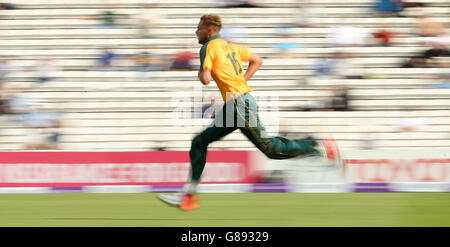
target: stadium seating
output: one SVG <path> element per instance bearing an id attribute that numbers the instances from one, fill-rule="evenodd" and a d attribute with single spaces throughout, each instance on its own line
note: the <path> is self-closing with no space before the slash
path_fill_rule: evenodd
<path id="1" fill-rule="evenodd" d="M 280 27 L 292 24 L 298 16 L 299 3 L 295 0 L 271 0 L 257 1 L 261 8 L 221 8 L 219 1 L 182 0 L 119 0 L 109 5 L 100 0 L 69 0 L 65 1 L 11 0 L 19 8 L 0 12 L 0 58 L 7 58 L 11 64 L 23 66 L 24 70 L 8 73 L 4 87 L 19 89 L 24 95 L 36 99 L 48 108 L 62 113 L 61 148 L 65 150 L 150 150 L 162 148 L 170 150 L 189 150 L 191 138 L 210 123 L 211 119 L 202 119 L 194 115 L 193 106 L 205 95 L 214 97 L 221 104 L 220 96 L 214 84 L 202 88 L 197 80 L 197 71 L 166 71 L 140 72 L 135 70 L 132 63 L 118 65 L 121 71 L 99 71 L 96 67 L 101 50 L 107 47 L 122 55 L 132 56 L 146 50 L 166 57 L 178 51 L 191 51 L 197 53 L 200 47 L 194 35 L 199 16 L 206 13 L 221 13 L 225 25 L 239 25 L 247 28 L 246 38 L 235 38 L 235 42 L 249 46 L 264 58 L 264 64 L 249 83 L 258 99 L 262 119 L 270 133 L 288 132 L 295 137 L 313 133 L 319 136 L 333 135 L 344 150 L 362 148 L 364 141 L 375 140 L 375 148 L 422 148 L 450 147 L 450 89 L 434 88 L 435 77 L 448 72 L 448 68 L 401 68 L 405 60 L 424 51 L 428 39 L 414 35 L 414 11 L 407 10 L 404 17 L 376 17 L 372 15 L 373 0 L 353 0 L 349 1 L 323 0 L 307 1 L 308 22 L 315 24 L 307 28 L 300 26 L 291 29 L 289 38 L 282 37 Z M 384 29 L 399 33 L 390 47 L 372 46 L 333 47 L 327 38 L 331 27 L 343 22 L 362 27 L 368 32 Z M 354 70 L 365 79 L 342 79 L 315 76 L 314 65 L 321 59 L 328 57 L 335 51 L 346 51 L 352 55 L 351 62 L 359 66 Z M 0 119 L 0 151 L 22 150 L 30 130 L 11 120 L 12 115 L 2 115 Z M 344 85 L 350 88 L 348 92 L 350 111 L 300 111 L 306 107 L 320 105 L 332 98 L 334 87 Z M 157 6 L 149 12 L 167 16 L 152 27 L 152 38 L 143 38 L 134 15 L 142 14 L 142 7 Z M 252 144 L 238 131 L 211 145 L 210 149 L 226 149 L 255 150 Z M 38 57 L 51 57 L 58 70 L 49 73 L 53 80 L 44 84 L 36 83 L 37 73 L 33 70 Z M 429 5 L 429 10 L 437 20 L 450 24 L 449 0 L 422 0 Z M 98 28 L 99 20 L 85 19 L 109 8 L 116 13 L 127 15 L 119 18 L 117 28 Z M 281 58 L 275 45 L 284 42 L 295 43 L 302 46 L 291 50 L 295 57 Z M 411 132 L 402 130 L 403 119 L 426 119 L 418 131 Z M 200 65 L 197 58 L 192 65 Z"/>

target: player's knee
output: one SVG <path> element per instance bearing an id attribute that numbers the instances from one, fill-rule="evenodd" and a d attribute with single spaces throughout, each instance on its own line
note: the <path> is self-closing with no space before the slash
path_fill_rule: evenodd
<path id="1" fill-rule="evenodd" d="M 267 152 L 263 152 L 267 158 L 272 159 L 278 159 L 278 155 L 271 151 L 265 151 Z"/>
<path id="2" fill-rule="evenodd" d="M 263 148 L 261 149 L 260 149 L 266 157 L 271 159 L 275 159 L 275 152 L 274 154 L 273 150 L 267 148 Z"/>
<path id="3" fill-rule="evenodd" d="M 276 152 L 273 150 L 262 150 L 266 157 L 270 159 L 284 159 L 289 158 L 289 155 L 278 152 Z"/>

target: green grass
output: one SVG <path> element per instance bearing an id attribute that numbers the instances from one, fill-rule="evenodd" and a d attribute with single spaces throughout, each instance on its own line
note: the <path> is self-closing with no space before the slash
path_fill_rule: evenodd
<path id="1" fill-rule="evenodd" d="M 157 226 L 162 227 L 227 227 L 250 226 L 275 227 L 284 226 L 317 227 L 333 227 L 337 226 L 354 227 L 379 227 L 450 226 L 450 193 L 372 193 L 304 194 L 273 193 L 263 194 L 201 194 L 201 208 L 194 211 L 184 212 L 164 204 L 156 198 L 156 194 L 0 194 L 0 227 L 57 227 L 64 226 L 123 227 L 140 226 L 151 227 Z"/>

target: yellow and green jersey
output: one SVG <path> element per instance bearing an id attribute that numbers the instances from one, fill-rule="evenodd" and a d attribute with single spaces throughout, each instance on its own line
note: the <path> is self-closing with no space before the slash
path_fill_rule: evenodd
<path id="1" fill-rule="evenodd" d="M 200 61 L 201 63 L 200 70 L 211 70 L 213 78 L 220 90 L 224 101 L 230 100 L 235 97 L 253 91 L 247 84 L 244 78 L 244 73 L 242 63 L 242 61 L 248 61 L 252 52 L 249 48 L 230 43 L 221 38 L 220 35 L 215 35 L 208 40 L 208 42 L 203 45 L 200 51 Z M 231 98 L 227 99 L 227 93 Z"/>

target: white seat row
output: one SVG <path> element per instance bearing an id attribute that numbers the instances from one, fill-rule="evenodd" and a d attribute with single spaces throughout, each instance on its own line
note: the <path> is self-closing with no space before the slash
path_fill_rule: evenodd
<path id="1" fill-rule="evenodd" d="M 94 29 L 78 28 L 79 29 L 70 28 L 68 29 L 45 29 L 45 32 L 39 29 L 19 29 L 3 30 L 1 39 L 9 38 L 18 36 L 22 38 L 37 37 L 49 37 L 53 38 L 66 37 L 113 37 L 118 38 L 123 37 L 127 37 L 127 38 L 141 34 L 141 29 L 133 28 Z M 179 37 L 191 36 L 195 33 L 195 28 L 164 28 L 152 27 L 151 30 L 153 37 Z M 327 28 L 292 28 L 288 30 L 290 35 L 302 37 L 324 37 L 331 31 Z M 245 29 L 245 34 L 249 37 L 270 37 L 275 36 L 283 31 L 274 26 L 273 28 L 251 28 Z M 387 30 L 399 33 L 398 35 L 413 34 L 415 29 L 407 27 L 401 27 L 399 28 L 385 28 Z M 380 30 L 380 28 L 372 28 L 364 28 L 368 32 L 374 32 Z"/>
<path id="2" fill-rule="evenodd" d="M 197 97 L 196 101 L 201 101 L 202 92 L 190 91 L 184 91 L 162 92 L 155 91 L 141 92 L 98 92 L 91 91 L 87 92 L 28 92 L 24 94 L 31 98 L 46 100 L 79 100 L 95 102 L 108 101 L 118 101 L 122 102 L 127 101 L 145 100 L 152 101 L 167 101 L 190 98 L 194 99 Z M 349 97 L 353 99 L 367 99 L 371 100 L 380 99 L 447 99 L 450 101 L 450 89 L 425 88 L 423 89 L 353 89 L 348 92 Z M 282 101 L 293 99 L 314 99 L 318 97 L 330 97 L 334 95 L 331 90 L 314 90 L 296 89 L 292 88 L 291 90 L 262 90 L 251 92 L 255 98 L 260 98 L 265 100 L 270 99 L 274 99 Z"/>
<path id="3" fill-rule="evenodd" d="M 174 113 L 174 118 L 158 119 L 132 119 L 132 121 L 129 119 L 63 119 L 64 123 L 64 126 L 69 127 L 158 127 L 163 129 L 166 127 L 185 127 L 206 126 L 210 125 L 213 120 L 211 119 L 206 119 L 192 118 L 193 113 L 183 119 L 183 115 L 177 115 Z M 281 118 L 278 122 L 283 124 L 283 126 L 346 126 L 351 128 L 351 126 L 394 125 L 398 124 L 408 116 L 403 118 L 391 118 L 387 119 L 379 118 L 351 118 L 347 119 L 335 118 L 298 119 L 286 118 Z M 450 125 L 450 118 L 448 117 L 443 117 L 427 118 L 427 125 Z M 5 122 L 4 128 L 18 126 L 18 124 L 14 123 Z M 271 126 L 269 119 L 265 118 L 261 114 L 261 118 L 266 119 L 264 125 Z M 410 117 L 414 119 L 418 117 Z"/>
<path id="4" fill-rule="evenodd" d="M 104 0 L 91 0 L 87 1 L 79 0 L 67 0 L 63 2 L 59 0 L 48 0 L 44 1 L 36 0 L 10 0 L 11 3 L 22 5 L 26 7 L 31 6 L 103 6 L 106 4 Z M 200 0 L 171 0 L 169 3 L 165 0 L 116 0 L 112 3 L 123 5 L 156 4 L 161 5 L 166 4 L 171 6 L 174 5 L 188 6 L 193 7 L 207 5 L 213 5 L 219 2 L 215 0 L 198 1 Z M 304 1 L 309 4 L 326 6 L 330 5 L 341 5 L 346 6 L 349 4 L 373 4 L 373 0 L 353 0 L 350 2 L 345 2 L 333 0 L 318 0 L 310 1 Z M 278 5 L 298 6 L 299 0 L 259 0 L 258 3 L 265 6 Z M 443 3 L 449 4 L 447 0 L 421 0 L 422 3 L 432 4 Z"/>
<path id="5" fill-rule="evenodd" d="M 150 141 L 120 141 L 118 142 L 68 142 L 61 145 L 65 151 L 76 150 L 80 151 L 107 150 L 111 151 L 118 150 L 149 150 L 161 147 L 168 148 L 172 150 L 181 150 L 188 151 L 192 142 L 188 141 L 180 141 L 160 143 L 162 142 L 155 143 Z M 424 140 L 413 142 L 406 140 L 380 140 L 376 142 L 377 147 L 390 148 L 418 148 L 422 149 L 441 148 L 445 148 L 450 146 L 449 142 L 445 140 Z M 256 150 L 251 142 L 247 141 L 227 141 L 224 140 L 212 143 L 208 148 L 212 150 L 236 149 L 241 150 L 244 148 L 252 150 Z M 355 141 L 336 141 L 342 150 L 360 148 L 361 146 L 361 140 Z M 18 150 L 23 149 L 23 145 L 19 143 L 5 143 L 0 145 L 0 150 Z"/>
<path id="6" fill-rule="evenodd" d="M 175 17 L 175 16 L 190 17 L 199 17 L 205 13 L 218 13 L 225 18 L 226 17 L 252 17 L 269 16 L 267 17 L 278 16 L 295 15 L 299 11 L 295 8 L 287 8 L 265 7 L 256 9 L 248 8 L 241 8 L 237 10 L 232 8 L 208 8 L 207 12 L 204 8 L 190 8 L 186 12 L 186 8 L 182 8 L 172 7 L 173 8 L 149 9 L 145 12 L 138 8 L 114 8 L 108 9 L 114 13 L 126 15 L 147 14 L 162 14 Z M 3 16 L 13 16 L 17 19 L 35 17 L 55 17 L 71 18 L 90 15 L 96 15 L 106 10 L 107 9 L 85 8 L 81 9 L 77 8 L 69 8 L 38 9 L 23 9 L 11 10 L 4 12 Z M 365 7 L 344 7 L 346 8 L 329 6 L 318 7 L 314 6 L 307 6 L 307 13 L 314 16 L 333 17 L 345 15 L 346 17 L 359 16 L 367 17 L 367 14 L 373 13 L 373 9 Z M 430 7 L 426 10 L 434 15 L 443 14 L 449 14 L 445 9 L 437 7 Z"/>
<path id="7" fill-rule="evenodd" d="M 166 145 L 159 143 L 161 145 L 154 144 L 147 142 L 119 142 L 117 143 L 67 143 L 61 146 L 62 151 L 145 151 L 154 150 L 157 148 L 163 147 L 167 150 L 174 151 L 189 151 L 189 146 L 185 143 Z M 446 146 L 440 146 L 433 142 L 431 146 L 429 142 L 422 142 L 416 145 L 411 145 L 406 141 L 402 142 L 393 144 L 395 145 L 385 146 L 384 142 L 377 143 L 377 148 L 387 148 L 392 150 L 408 148 L 410 150 L 416 149 L 420 151 L 438 148 L 446 148 Z M 258 151 L 254 146 L 249 143 L 245 143 L 242 145 L 239 141 L 238 143 L 230 142 L 225 142 L 221 143 L 213 143 L 207 150 L 241 150 Z M 15 151 L 24 150 L 23 144 L 18 143 L 9 143 L 5 144 L 0 144 L 0 150 L 5 151 Z M 357 149 L 361 148 L 361 143 L 357 140 L 352 142 L 338 142 L 338 144 L 345 153 L 345 150 Z M 51 150 L 55 152 L 59 150 Z M 408 145 L 401 145 L 406 144 Z"/>
<path id="8" fill-rule="evenodd" d="M 48 18 L 46 19 L 30 19 L 25 20 L 17 19 L 4 19 L 0 20 L 0 29 L 29 29 L 38 28 L 43 29 L 66 28 L 94 28 L 102 24 L 97 20 L 69 19 L 58 19 Z M 252 27 L 280 27 L 293 22 L 293 18 L 289 16 L 284 17 L 246 18 L 223 17 L 223 25 L 240 25 L 248 28 Z M 355 25 L 363 27 L 380 27 L 384 28 L 389 27 L 411 27 L 417 20 L 411 17 L 395 18 L 368 18 L 361 17 L 359 18 L 349 18 L 347 24 Z M 175 27 L 180 28 L 195 28 L 198 23 L 198 18 L 170 18 L 158 23 L 159 27 L 171 28 Z M 307 20 L 317 26 L 322 26 L 338 25 L 342 23 L 342 19 L 337 17 L 312 17 Z M 135 20 L 119 20 L 118 25 L 133 26 L 137 24 Z M 445 23 L 449 22 L 448 17 L 435 17 L 436 20 Z"/>
<path id="9" fill-rule="evenodd" d="M 130 5 L 149 4 L 169 4 L 171 5 L 176 4 L 193 7 L 198 6 L 202 6 L 206 4 L 204 3 L 210 4 L 215 2 L 215 0 L 202 1 L 194 0 L 172 0 L 168 2 L 164 0 L 114 0 L 114 2 L 102 0 L 91 0 L 87 1 L 81 0 L 65 0 L 63 3 L 59 0 L 48 0 L 44 1 L 38 0 L 11 0 L 10 3 L 16 4 L 27 7 L 30 6 L 38 6 L 40 7 L 49 6 L 104 6 L 110 4 Z M 440 1 L 436 0 L 434 1 Z"/>
<path id="10" fill-rule="evenodd" d="M 181 108 L 180 103 L 184 107 L 189 108 L 192 104 L 189 102 L 158 102 L 136 101 L 134 102 L 94 102 L 70 102 L 58 107 L 66 111 L 90 112 L 121 111 L 171 111 Z M 406 105 L 409 109 L 419 110 L 445 110 L 450 108 L 450 101 L 447 99 L 431 99 L 423 100 L 411 99 L 409 100 L 353 100 L 349 102 L 350 108 L 356 110 L 395 110 L 404 109 Z M 303 100 L 281 101 L 278 106 L 280 110 L 292 110 L 299 109 L 299 107 L 307 107 L 316 104 L 318 99 L 313 100 Z M 272 102 L 260 102 L 259 107 L 272 107 Z"/>
<path id="11" fill-rule="evenodd" d="M 335 6 L 345 6 L 343 7 L 350 5 L 367 5 L 374 6 L 375 4 L 373 0 L 354 0 L 348 1 L 342 2 L 344 1 L 330 0 L 306 0 L 302 1 L 296 0 L 261 0 L 261 3 L 267 4 L 272 3 L 281 4 L 292 4 L 292 6 L 298 6 L 298 4 L 305 3 L 313 5 L 326 6 L 330 5 Z M 422 0 L 419 2 L 423 3 L 430 4 L 444 4 L 449 5 L 447 0 Z M 404 2 L 412 2 L 409 0 L 407 1 Z"/>
<path id="12" fill-rule="evenodd" d="M 127 100 L 132 101 L 140 100 L 157 101 L 168 101 L 189 98 L 193 98 L 197 97 L 200 101 L 203 93 L 194 91 L 188 92 L 177 91 L 171 92 L 166 92 L 150 91 L 148 92 L 32 92 L 26 93 L 27 96 L 45 100 L 73 100 L 96 101 L 94 102 L 103 101 L 111 101 L 113 100 L 123 102 Z M 331 91 L 321 90 L 291 90 L 275 91 L 269 90 L 271 91 L 258 91 L 251 93 L 255 97 L 263 97 L 265 98 L 276 97 L 281 100 L 286 99 L 301 97 L 304 99 L 322 97 L 332 96 Z M 450 90 L 440 90 L 429 89 L 428 94 L 435 92 L 441 92 L 440 95 L 450 95 Z M 398 91 L 398 95 L 404 92 Z M 403 94 L 407 96 L 407 92 Z M 414 95 L 414 92 L 409 93 Z"/>
<path id="13" fill-rule="evenodd" d="M 381 134 L 388 135 L 401 132 L 400 124 L 395 121 L 390 121 L 385 124 L 378 125 L 367 122 L 350 125 L 306 125 L 303 120 L 298 120 L 298 123 L 289 125 L 284 123 L 284 119 L 279 119 L 280 125 L 271 125 L 267 122 L 263 122 L 266 129 L 270 132 L 276 129 L 281 132 L 286 131 L 294 133 L 305 133 L 324 134 L 331 133 L 334 135 L 339 134 L 358 134 L 362 136 L 367 135 L 374 135 Z M 93 127 L 85 126 L 72 126 L 64 125 L 60 130 L 63 135 L 93 135 L 116 134 L 126 135 L 127 134 L 157 133 L 161 134 L 165 133 L 170 134 L 193 134 L 200 133 L 206 126 L 203 125 L 195 126 L 188 125 L 184 126 L 120 126 L 109 127 L 97 126 Z M 450 126 L 447 124 L 428 124 L 420 128 L 420 133 L 437 133 L 438 135 L 447 136 L 450 131 Z M 30 132 L 27 129 L 17 125 L 13 125 L 9 126 L 5 125 L 0 128 L 1 136 L 11 136 L 26 135 Z M 415 131 L 409 134 L 414 135 Z"/>
<path id="14" fill-rule="evenodd" d="M 449 69 L 443 68 L 367 68 L 363 69 L 354 69 L 355 72 L 363 74 L 375 75 L 392 76 L 406 78 L 410 78 L 413 76 L 424 75 L 434 75 L 447 73 Z M 109 78 L 113 80 L 122 80 L 136 76 L 137 72 L 133 71 L 56 71 L 58 72 L 49 73 L 49 76 L 61 79 L 66 78 L 70 78 L 71 80 L 75 80 L 75 78 L 88 78 L 92 80 L 95 78 Z M 262 68 L 255 76 L 255 78 L 274 77 L 278 77 L 279 79 L 290 76 L 302 76 L 312 75 L 314 71 L 306 69 L 274 70 Z M 148 74 L 148 77 L 157 78 L 177 78 L 177 80 L 196 80 L 198 72 L 196 71 L 158 71 L 154 72 L 138 73 L 141 74 Z M 36 76 L 31 72 L 13 72 L 8 75 L 9 79 L 20 78 L 33 78 Z"/>
<path id="15" fill-rule="evenodd" d="M 359 57 L 399 57 L 410 56 L 427 49 L 419 45 L 414 47 L 330 47 L 314 48 L 310 47 L 306 49 L 304 48 L 298 48 L 292 49 L 292 53 L 296 53 L 302 56 L 309 57 L 325 57 L 330 55 L 336 51 L 340 51 L 349 53 Z M 15 56 L 19 57 L 38 56 L 71 57 L 69 58 L 98 58 L 101 53 L 101 49 L 107 47 L 106 45 L 100 44 L 83 49 L 75 48 L 67 46 L 66 49 L 62 48 L 50 47 L 53 49 L 44 50 L 35 48 L 30 46 L 31 49 L 20 49 L 14 48 L 12 44 L 9 44 L 13 47 L 1 51 L 4 56 Z M 189 51 L 199 53 L 200 46 L 193 47 L 186 47 L 182 48 L 178 43 L 171 48 L 165 49 L 151 47 L 138 49 L 134 48 L 120 48 L 114 47 L 110 50 L 118 54 L 127 55 L 132 55 L 143 51 L 147 51 L 156 54 L 172 54 L 179 51 Z M 267 47 L 263 48 L 251 47 L 251 50 L 264 56 L 269 56 L 279 54 L 279 49 Z"/>
<path id="16" fill-rule="evenodd" d="M 289 69 L 301 68 L 304 66 L 308 66 L 308 68 L 314 68 L 321 59 L 315 58 L 289 59 L 289 58 L 284 59 L 270 58 L 265 60 L 262 69 L 268 68 L 275 69 Z M 378 57 L 372 58 L 352 58 L 347 60 L 350 64 L 354 64 L 361 67 L 400 67 L 405 60 L 405 58 L 390 57 L 386 58 Z M 99 65 L 98 59 L 59 59 L 49 62 L 53 65 L 65 70 L 84 70 L 93 69 Z M 11 63 L 20 64 L 20 66 L 31 67 L 36 66 L 40 62 L 33 60 L 15 60 Z M 136 63 L 129 61 L 128 63 L 118 65 L 117 67 L 127 68 L 138 65 Z M 193 59 L 190 64 L 193 66 L 199 66 L 200 62 L 199 59 Z M 170 59 L 164 62 L 170 63 Z M 129 57 L 129 59 L 133 59 L 133 57 Z"/>
<path id="17" fill-rule="evenodd" d="M 193 111 L 194 103 L 184 97 L 170 101 L 150 101 L 146 100 L 103 102 L 105 101 L 77 101 L 73 100 L 67 102 L 62 99 L 53 101 L 53 103 L 46 101 L 39 101 L 43 103 L 49 102 L 45 107 L 55 110 L 70 112 L 104 112 L 127 111 L 170 111 L 187 112 L 188 109 Z M 416 110 L 425 110 L 429 109 L 438 110 L 445 110 L 450 108 L 450 99 L 406 99 L 392 100 L 388 99 L 372 100 L 365 99 L 363 100 L 351 100 L 349 103 L 350 108 L 354 110 L 398 110 L 406 108 Z M 301 107 L 313 107 L 318 105 L 322 105 L 325 98 L 316 98 L 312 97 L 311 99 L 297 97 L 297 99 L 277 101 L 259 101 L 258 107 L 266 109 L 275 107 L 282 111 L 297 110 Z"/>
<path id="18" fill-rule="evenodd" d="M 80 48 L 86 47 L 89 48 L 95 47 L 99 48 L 106 47 L 124 47 L 133 48 L 147 46 L 145 47 L 160 48 L 172 48 L 175 46 L 181 46 L 184 44 L 193 45 L 197 43 L 197 40 L 193 34 L 188 37 L 184 37 L 183 39 L 175 38 L 163 38 L 143 39 L 135 38 L 131 39 L 127 38 L 116 38 L 102 39 L 98 38 L 92 39 L 83 39 L 78 37 L 70 39 L 14 39 L 0 39 L 0 48 L 22 48 L 37 47 L 57 49 L 61 49 L 65 47 Z M 325 38 L 309 38 L 304 37 L 300 38 L 286 38 L 279 37 L 275 38 L 236 38 L 235 42 L 242 45 L 254 47 L 272 47 L 276 45 L 284 43 L 295 44 L 300 48 L 313 46 L 320 47 L 326 47 L 330 45 L 329 40 Z M 417 46 L 423 44 L 423 38 L 397 38 L 396 42 L 401 43 L 406 46 Z"/>
<path id="19" fill-rule="evenodd" d="M 101 81 L 100 80 L 94 81 L 90 80 L 86 81 L 62 81 L 58 79 L 53 81 L 48 82 L 43 86 L 39 87 L 35 87 L 34 82 L 27 82 L 13 81 L 5 84 L 5 88 L 20 88 L 28 92 L 38 91 L 41 92 L 58 92 L 62 91 L 66 92 L 95 91 L 179 91 L 177 90 L 185 91 L 198 90 L 204 93 L 209 93 L 219 95 L 213 83 L 205 87 L 201 85 L 199 81 L 195 80 L 177 81 L 165 81 L 146 78 L 142 81 L 107 81 L 109 80 Z M 346 85 L 354 89 L 361 88 L 381 89 L 394 88 L 421 89 L 425 87 L 430 87 L 434 81 L 429 79 L 354 79 L 348 80 L 312 77 L 308 79 L 306 84 L 301 84 L 298 79 L 288 80 L 261 80 L 255 79 L 248 82 L 249 86 L 256 92 L 262 90 L 292 89 L 325 88 L 332 87 L 336 85 Z"/>
<path id="20" fill-rule="evenodd" d="M 93 142 L 97 143 L 102 142 L 149 142 L 157 140 L 163 140 L 169 142 L 185 141 L 188 142 L 192 140 L 195 134 L 183 134 L 179 133 L 175 134 L 166 133 L 162 134 L 150 134 L 142 133 L 140 134 L 125 134 L 121 135 L 115 134 L 89 135 L 61 135 L 61 143 L 82 143 Z M 414 133 L 404 132 L 402 133 L 378 133 L 374 135 L 377 141 L 408 141 L 412 143 L 427 141 L 442 141 L 448 145 L 449 145 L 448 135 L 441 133 Z M 336 133 L 332 136 L 339 141 L 345 141 L 364 140 L 365 136 L 358 133 Z M 246 142 L 249 140 L 239 131 L 235 131 L 223 139 L 224 141 L 233 142 Z M 3 143 L 14 143 L 24 141 L 24 136 L 4 136 L 0 142 Z"/>
<path id="21" fill-rule="evenodd" d="M 385 119 L 390 118 L 417 117 L 424 117 L 428 118 L 441 117 L 450 117 L 450 110 L 438 110 L 434 111 L 408 111 L 406 114 L 405 111 L 362 111 L 349 111 L 341 112 L 337 111 L 319 112 L 279 112 L 279 117 L 283 119 L 290 118 L 299 119 L 309 119 L 313 118 L 326 119 L 330 118 L 332 119 L 345 118 L 343 119 L 352 118 L 366 118 L 368 122 L 372 118 L 381 118 Z M 171 118 L 173 113 L 171 112 L 142 112 L 138 113 L 130 112 L 122 112 L 118 113 L 64 113 L 64 119 L 127 119 L 131 120 L 136 119 L 148 119 Z M 260 114 L 264 114 L 264 112 L 259 111 Z"/>

